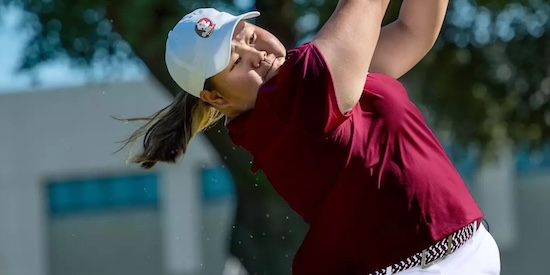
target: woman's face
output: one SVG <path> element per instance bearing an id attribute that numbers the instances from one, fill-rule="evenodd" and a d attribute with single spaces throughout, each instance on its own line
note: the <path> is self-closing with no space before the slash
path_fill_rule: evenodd
<path id="1" fill-rule="evenodd" d="M 229 65 L 221 72 L 211 78 L 215 91 L 203 91 L 200 98 L 216 107 L 229 116 L 236 115 L 254 108 L 258 92 L 261 85 L 277 74 L 280 67 L 285 62 L 286 50 L 279 40 L 272 34 L 266 30 L 253 24 L 244 21 L 240 21 L 237 26 L 234 33 L 232 43 L 232 50 Z"/>

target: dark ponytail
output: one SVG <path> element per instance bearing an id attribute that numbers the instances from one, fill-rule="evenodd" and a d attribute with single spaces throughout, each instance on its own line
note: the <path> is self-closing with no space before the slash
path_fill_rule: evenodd
<path id="1" fill-rule="evenodd" d="M 190 141 L 197 133 L 214 124 L 223 116 L 219 111 L 201 100 L 185 92 L 179 92 L 171 104 L 157 112 L 151 116 L 146 118 L 120 119 L 123 121 L 136 121 L 143 120 L 148 122 L 129 136 L 129 138 L 123 141 L 124 147 L 132 144 L 143 135 L 143 148 L 137 155 L 133 156 L 131 149 L 129 160 L 131 162 L 140 164 L 141 168 L 150 169 L 158 162 L 162 162 L 173 163 L 186 152 L 187 146 Z"/>

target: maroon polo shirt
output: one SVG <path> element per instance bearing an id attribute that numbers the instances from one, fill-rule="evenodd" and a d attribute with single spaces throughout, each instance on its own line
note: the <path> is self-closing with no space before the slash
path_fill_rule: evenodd
<path id="1" fill-rule="evenodd" d="M 294 259 L 293 275 L 366 274 L 402 260 L 470 223 L 481 218 L 482 214 L 461 178 L 438 141 L 427 125 L 421 113 L 410 100 L 404 87 L 395 79 L 379 73 L 370 73 L 366 79 L 363 94 L 358 104 L 347 114 L 340 113 L 336 100 L 330 71 L 321 53 L 313 43 L 306 43 L 290 51 L 286 61 L 277 75 L 261 87 L 254 110 L 238 116 L 226 124 L 233 142 L 249 151 L 254 157 L 252 171 L 262 170 L 279 195 L 311 226 Z"/>

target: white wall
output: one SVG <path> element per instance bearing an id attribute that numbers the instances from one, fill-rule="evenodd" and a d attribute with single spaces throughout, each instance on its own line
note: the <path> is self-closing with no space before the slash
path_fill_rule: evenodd
<path id="1" fill-rule="evenodd" d="M 34 91 L 0 95 L 0 275 L 46 275 L 47 269 L 44 227 L 45 221 L 45 203 L 41 189 L 47 178 L 78 174 L 141 172 L 137 166 L 125 164 L 126 152 L 112 154 L 121 145 L 116 143 L 136 129 L 138 124 L 124 123 L 113 120 L 110 116 L 122 117 L 147 116 L 171 102 L 171 97 L 152 81 L 118 83 L 44 91 Z M 160 172 L 162 180 L 162 210 L 164 260 L 168 274 L 198 273 L 202 261 L 199 235 L 200 211 L 197 174 L 191 171 L 205 165 L 219 165 L 216 154 L 202 136 L 198 136 L 191 144 L 183 162 L 177 165 L 160 165 L 155 169 Z"/>
<path id="2" fill-rule="evenodd" d="M 516 171 L 516 160 L 511 147 L 503 144 L 496 152 L 496 158 L 489 162 L 483 163 L 474 178 L 476 190 L 475 194 L 479 205 L 485 215 L 485 218 L 489 225 L 490 232 L 499 246 L 501 250 L 511 249 L 517 244 L 518 232 L 517 202 L 516 191 L 518 181 Z"/>
<path id="3" fill-rule="evenodd" d="M 507 249 L 501 249 L 502 275 L 533 274 L 548 274 L 548 266 L 550 239 L 548 232 L 550 232 L 550 214 L 548 213 L 550 209 L 550 169 L 547 168 L 527 173 L 519 173 L 517 177 L 517 183 L 514 192 L 517 202 L 516 208 L 517 214 L 517 241 L 514 246 Z"/>

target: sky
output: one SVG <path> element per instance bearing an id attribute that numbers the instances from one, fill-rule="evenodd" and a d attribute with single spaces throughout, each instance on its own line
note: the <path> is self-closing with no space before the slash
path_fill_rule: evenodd
<path id="1" fill-rule="evenodd" d="M 105 81 L 105 75 L 110 73 L 104 70 L 100 64 L 95 65 L 89 73 L 82 70 L 76 70 L 70 67 L 67 60 L 58 60 L 41 66 L 34 71 L 32 75 L 28 73 L 23 74 L 16 71 L 17 68 L 23 56 L 23 49 L 27 40 L 30 36 L 30 33 L 22 32 L 16 28 L 21 19 L 21 11 L 15 8 L 5 8 L 0 9 L 0 93 L 8 93 L 29 91 L 32 88 L 45 89 L 57 87 L 74 86 L 82 85 L 91 81 Z M 143 78 L 146 74 L 145 70 L 138 65 L 133 64 L 125 64 L 124 70 L 119 70 L 121 73 L 109 78 L 109 80 L 131 80 Z"/>

